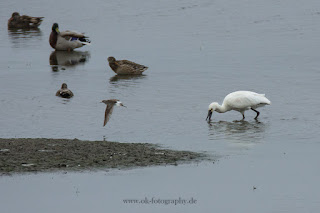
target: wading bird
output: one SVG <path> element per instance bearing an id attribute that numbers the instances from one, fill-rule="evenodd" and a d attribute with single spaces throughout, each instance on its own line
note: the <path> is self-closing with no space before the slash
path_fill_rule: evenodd
<path id="1" fill-rule="evenodd" d="M 257 119 L 260 113 L 255 109 L 261 107 L 262 107 L 266 105 L 270 105 L 271 103 L 265 96 L 264 94 L 259 94 L 254 92 L 248 91 L 237 91 L 227 95 L 224 99 L 222 105 L 220 105 L 216 102 L 212 102 L 209 106 L 208 114 L 206 120 L 210 121 L 213 111 L 220 112 L 218 113 L 223 113 L 228 111 L 233 110 L 237 111 L 241 113 L 243 117 L 244 120 L 245 118 L 244 113 L 245 111 L 250 109 L 256 112 L 257 114 L 255 118 L 256 119 Z"/>

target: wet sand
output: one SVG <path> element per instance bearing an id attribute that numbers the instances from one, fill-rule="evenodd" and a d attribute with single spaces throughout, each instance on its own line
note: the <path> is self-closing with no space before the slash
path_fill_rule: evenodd
<path id="1" fill-rule="evenodd" d="M 207 157 L 205 154 L 195 152 L 170 150 L 161 148 L 152 144 L 142 143 L 125 143 L 102 141 L 88 141 L 75 139 L 71 140 L 67 139 L 51 139 L 41 138 L 37 139 L 25 138 L 17 139 L 0 139 L 0 174 L 6 174 L 28 172 L 36 172 L 62 170 L 82 170 L 110 168 L 117 168 L 119 169 L 160 165 L 176 165 L 183 162 L 191 162 L 198 161 Z"/>

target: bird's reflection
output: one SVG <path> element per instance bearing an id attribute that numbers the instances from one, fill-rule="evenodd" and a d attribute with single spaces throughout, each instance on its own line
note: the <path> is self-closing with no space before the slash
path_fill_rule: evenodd
<path id="1" fill-rule="evenodd" d="M 259 120 L 249 121 L 251 122 L 243 120 L 239 121 L 235 121 L 231 122 L 224 121 L 212 122 L 208 123 L 209 127 L 209 139 L 212 140 L 224 140 L 231 141 L 235 143 L 257 143 L 261 141 L 263 139 L 265 131 L 267 127 L 267 125 L 263 123 L 258 121 Z"/>
<path id="2" fill-rule="evenodd" d="M 54 51 L 50 54 L 49 61 L 53 72 L 54 71 L 58 71 L 61 69 L 65 69 L 65 67 L 71 68 L 76 66 L 82 64 L 86 63 L 90 57 L 90 53 L 86 51 L 87 52 L 75 51 L 70 51 L 72 52 L 64 51 Z"/>
<path id="3" fill-rule="evenodd" d="M 108 83 L 109 91 L 112 93 L 117 93 L 118 89 L 120 88 L 125 90 L 129 92 L 126 93 L 129 94 L 134 91 L 134 88 L 138 87 L 140 84 L 142 79 L 146 78 L 146 75 L 115 75 L 109 79 L 109 85 Z"/>
<path id="4" fill-rule="evenodd" d="M 42 36 L 42 33 L 40 29 L 38 28 L 35 28 L 31 29 L 8 29 L 8 34 L 10 39 L 13 44 L 13 47 L 17 48 L 21 46 L 26 46 L 31 45 L 31 46 L 39 42 L 39 38 L 43 37 Z"/>
<path id="5" fill-rule="evenodd" d="M 116 75 L 110 78 L 110 83 L 111 83 L 124 80 L 124 81 L 126 80 L 141 79 L 145 78 L 145 75 Z"/>

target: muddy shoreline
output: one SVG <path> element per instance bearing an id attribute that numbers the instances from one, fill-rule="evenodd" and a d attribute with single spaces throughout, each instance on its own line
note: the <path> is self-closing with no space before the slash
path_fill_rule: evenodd
<path id="1" fill-rule="evenodd" d="M 54 139 L 40 138 L 34 139 L 30 138 L 0 139 L 0 174 L 4 175 L 7 174 L 27 172 L 33 172 L 56 171 L 60 170 L 69 171 L 75 171 L 101 169 L 112 168 L 122 169 L 138 167 L 142 167 L 160 165 L 175 165 L 183 163 L 199 161 L 208 157 L 205 154 L 186 151 L 180 151 L 165 149 L 152 144 L 142 143 L 125 143 L 102 141 L 89 141 L 74 139 Z"/>

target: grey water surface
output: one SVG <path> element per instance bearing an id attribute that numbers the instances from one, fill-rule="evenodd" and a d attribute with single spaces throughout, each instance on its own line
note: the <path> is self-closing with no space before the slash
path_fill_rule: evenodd
<path id="1" fill-rule="evenodd" d="M 291 212 L 318 212 L 320 208 L 319 132 L 320 122 L 319 97 L 320 81 L 320 2 L 316 0 L 299 1 L 295 0 L 216 0 L 163 0 L 109 0 L 75 1 L 5 0 L 0 3 L 0 137 L 5 138 L 71 138 L 128 142 L 145 142 L 157 144 L 167 148 L 205 152 L 217 159 L 217 163 L 207 162 L 196 165 L 189 165 L 91 173 L 45 174 L 19 175 L 11 177 L 0 177 L 0 207 L 2 212 L 100 212 Z M 245 122 L 235 122 L 243 117 L 235 111 L 222 114 L 214 113 L 212 123 L 205 122 L 209 103 L 216 101 L 220 103 L 227 94 L 238 90 L 249 90 L 264 94 L 271 100 L 272 105 L 261 108 L 259 120 L 254 120 L 255 113 L 247 110 Z M 86 33 L 93 43 L 69 53 L 54 52 L 48 41 L 53 22 L 59 23 L 60 30 L 75 30 Z M 117 77 L 107 64 L 108 56 L 131 60 L 150 67 L 142 76 Z M 46 17 L 38 30 L 22 31 L 7 31 L 7 21 L 13 11 L 29 15 Z M 192 205 L 156 204 L 125 204 L 122 199 L 146 199 L 164 199 L 195 198 L 198 202 Z M 103 128 L 104 105 L 99 101 L 112 98 L 120 99 L 128 108 L 115 108 L 110 121 Z M 69 100 L 60 99 L 54 95 L 64 81 L 76 96 Z"/>

